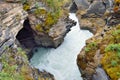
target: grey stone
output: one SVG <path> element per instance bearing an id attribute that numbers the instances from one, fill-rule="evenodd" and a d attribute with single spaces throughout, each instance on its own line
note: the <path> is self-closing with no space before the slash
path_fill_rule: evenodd
<path id="1" fill-rule="evenodd" d="M 10 37 L 10 29 L 8 27 L 5 31 L 4 39 L 9 39 Z"/>
<path id="2" fill-rule="evenodd" d="M 111 80 L 109 78 L 103 69 L 98 67 L 97 69 L 96 67 L 96 72 L 93 76 L 92 80 Z"/>
<path id="3" fill-rule="evenodd" d="M 85 9 L 89 8 L 89 4 L 90 5 L 88 1 L 86 0 L 74 0 L 74 1 L 76 4 L 79 10 L 80 9 Z"/>
<path id="4" fill-rule="evenodd" d="M 2 28 L 0 26 L 0 38 L 2 35 Z"/>
<path id="5" fill-rule="evenodd" d="M 87 14 L 92 14 L 99 15 L 103 15 L 105 13 L 106 9 L 106 8 L 102 1 L 94 1 L 90 6 L 87 11 Z"/>

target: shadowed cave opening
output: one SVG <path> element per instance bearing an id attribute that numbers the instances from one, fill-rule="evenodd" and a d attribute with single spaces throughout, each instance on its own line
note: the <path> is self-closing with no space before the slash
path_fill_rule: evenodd
<path id="1" fill-rule="evenodd" d="M 33 48 L 36 44 L 33 37 L 33 33 L 31 27 L 29 23 L 29 19 L 28 18 L 24 21 L 23 26 L 23 28 L 19 31 L 16 37 L 17 40 L 19 41 L 22 46 L 22 47 L 29 48 L 31 48 L 29 49 Z"/>

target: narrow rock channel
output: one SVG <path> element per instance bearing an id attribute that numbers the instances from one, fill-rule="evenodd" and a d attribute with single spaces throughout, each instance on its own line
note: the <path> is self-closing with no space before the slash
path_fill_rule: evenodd
<path id="1" fill-rule="evenodd" d="M 52 48 L 38 48 L 38 51 L 37 52 L 33 52 L 35 53 L 31 60 L 29 61 L 31 61 L 31 65 L 32 65 L 37 68 L 40 69 L 45 70 L 49 72 L 54 75 L 56 80 L 82 80 L 81 76 L 80 78 L 80 73 L 76 63 L 76 59 L 78 54 L 80 51 L 85 45 L 85 40 L 86 40 L 91 37 L 92 37 L 93 34 L 86 30 L 80 30 L 78 20 L 74 13 L 70 13 L 69 15 L 70 15 L 69 17 L 77 22 L 77 25 L 71 28 L 71 30 L 66 36 L 63 43 L 57 48 L 56 49 Z"/>

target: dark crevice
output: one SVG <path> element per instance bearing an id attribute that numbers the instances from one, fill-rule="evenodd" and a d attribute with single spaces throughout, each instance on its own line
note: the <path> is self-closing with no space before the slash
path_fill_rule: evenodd
<path id="1" fill-rule="evenodd" d="M 70 12 L 72 13 L 76 13 L 77 9 L 78 10 L 77 6 L 75 2 L 74 1 L 70 8 Z"/>
<path id="2" fill-rule="evenodd" d="M 23 28 L 19 31 L 16 37 L 17 39 L 23 47 L 27 48 L 31 48 L 30 49 L 34 47 L 36 44 L 33 37 L 33 33 L 29 23 L 29 19 L 26 19 L 23 24 Z"/>

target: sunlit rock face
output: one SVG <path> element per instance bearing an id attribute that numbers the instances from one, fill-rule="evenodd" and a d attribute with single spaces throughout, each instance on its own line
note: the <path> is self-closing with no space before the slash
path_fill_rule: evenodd
<path id="1" fill-rule="evenodd" d="M 30 12 L 28 17 L 30 24 L 31 27 L 33 31 L 33 35 L 35 42 L 38 46 L 49 47 L 57 48 L 64 40 L 65 35 L 69 32 L 71 27 L 77 24 L 76 23 L 74 20 L 70 19 L 69 19 L 68 15 L 64 16 L 64 13 L 63 15 L 64 17 L 58 18 L 56 23 L 53 23 L 55 24 L 49 26 L 49 24 L 52 24 L 52 22 L 48 24 L 47 21 L 49 17 L 51 20 L 51 16 L 45 16 L 47 15 L 47 11 L 44 9 L 42 9 L 46 12 L 42 14 L 37 16 L 34 14 L 34 9 L 33 11 L 31 10 L 33 12 Z"/>

